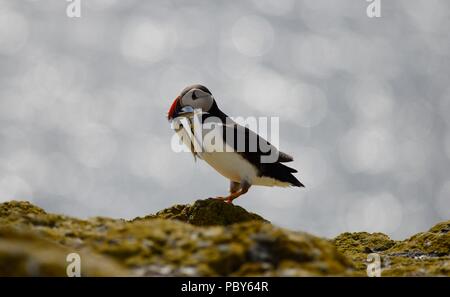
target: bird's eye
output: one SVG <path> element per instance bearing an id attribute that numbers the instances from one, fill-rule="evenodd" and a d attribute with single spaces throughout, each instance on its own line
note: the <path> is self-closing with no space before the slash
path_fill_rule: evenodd
<path id="1" fill-rule="evenodd" d="M 198 97 L 195 92 L 194 90 L 192 94 L 192 99 L 194 100 L 198 99 Z"/>

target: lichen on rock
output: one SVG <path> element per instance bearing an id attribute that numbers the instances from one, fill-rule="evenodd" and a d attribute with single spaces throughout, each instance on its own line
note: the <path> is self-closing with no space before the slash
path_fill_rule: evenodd
<path id="1" fill-rule="evenodd" d="M 124 267 L 115 261 L 86 249 L 73 249 L 67 246 L 63 246 L 56 242 L 39 236 L 33 232 L 23 230 L 19 230 L 20 228 L 0 227 L 0 276 L 65 276 L 67 267 L 67 256 L 74 252 L 78 253 L 82 261 L 82 265 L 81 276 L 124 276 L 129 275 L 129 271 Z"/>
<path id="2" fill-rule="evenodd" d="M 273 226 L 259 216 L 246 212 L 243 208 L 227 204 L 221 201 L 209 200 L 197 201 L 191 206 L 182 207 L 178 214 L 185 213 L 185 219 L 176 219 L 171 215 L 178 216 L 176 211 L 164 211 L 155 216 L 128 221 L 103 218 L 95 218 L 83 220 L 48 213 L 26 202 L 12 202 L 0 204 L 0 226 L 9 228 L 9 232 L 25 232 L 32 235 L 26 239 L 32 244 L 45 240 L 49 253 L 62 254 L 66 251 L 88 252 L 113 262 L 127 271 L 129 275 L 178 275 L 201 276 L 256 275 L 350 275 L 352 271 L 350 264 L 329 241 L 304 233 L 293 232 Z M 0 275 L 30 275 L 29 271 L 21 269 L 19 263 L 8 270 L 0 270 Z M 64 274 L 64 270 L 59 269 L 38 271 L 44 275 Z M 16 247 L 29 258 L 40 257 L 28 249 Z M 3 239 L 3 244 L 12 244 L 13 240 L 9 237 Z M 62 267 L 66 264 L 58 255 L 59 263 Z M 4 260 L 12 255 L 6 254 Z M 85 274 L 90 275 L 89 269 Z M 111 268 L 104 272 L 109 273 Z"/>
<path id="3" fill-rule="evenodd" d="M 361 274 L 365 274 L 367 256 L 371 253 L 379 253 L 381 260 L 383 276 L 450 276 L 450 220 L 436 225 L 426 232 L 419 233 L 405 240 L 399 241 L 395 241 L 391 239 L 386 235 L 381 233 L 371 233 L 364 232 L 344 233 L 335 238 L 334 242 L 340 252 L 341 252 L 353 261 L 355 267 Z"/>
<path id="4" fill-rule="evenodd" d="M 379 253 L 383 260 L 383 275 L 450 275 L 449 260 L 449 236 L 450 222 L 441 223 L 427 232 L 420 233 L 404 241 L 395 241 L 381 233 L 345 233 L 332 240 L 323 239 L 303 232 L 295 232 L 274 226 L 258 215 L 249 213 L 243 208 L 212 199 L 196 201 L 193 205 L 178 205 L 148 216 L 130 221 L 98 217 L 85 220 L 49 213 L 28 202 L 12 201 L 0 204 L 0 275 L 35 275 L 66 276 L 66 255 L 73 252 L 80 253 L 82 260 L 82 275 L 193 276 L 321 276 L 338 275 L 342 276 L 365 275 L 367 254 L 374 252 Z"/>
<path id="5" fill-rule="evenodd" d="M 244 209 L 242 207 L 227 203 L 213 198 L 195 201 L 192 205 L 176 205 L 158 212 L 154 215 L 150 215 L 143 218 L 137 218 L 134 220 L 150 219 L 155 218 L 179 220 L 193 225 L 200 226 L 227 225 L 251 221 L 256 221 L 269 222 L 256 214 L 248 212 Z"/>

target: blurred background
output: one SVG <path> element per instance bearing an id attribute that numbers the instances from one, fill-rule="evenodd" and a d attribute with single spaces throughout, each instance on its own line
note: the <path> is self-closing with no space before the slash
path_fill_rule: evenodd
<path id="1" fill-rule="evenodd" d="M 231 116 L 280 116 L 280 149 L 294 156 L 299 179 L 306 185 L 305 190 L 255 187 L 235 203 L 281 226 L 329 237 L 348 231 L 385 232 L 397 240 L 426 229 L 437 222 L 450 219 L 450 3 L 445 0 L 381 0 L 381 18 L 367 18 L 365 0 L 303 0 L 189 1 L 81 0 L 81 18 L 69 18 L 66 14 L 67 1 L 59 0 L 0 0 L 0 202 L 11 200 L 28 200 L 50 211 L 81 217 L 104 216 L 127 218 L 149 214 L 169 206 L 228 193 L 228 182 L 202 161 L 195 163 L 190 153 L 174 153 L 169 145 L 173 134 L 165 116 L 172 101 L 187 84 L 202 83 L 213 92 L 222 110 Z"/>

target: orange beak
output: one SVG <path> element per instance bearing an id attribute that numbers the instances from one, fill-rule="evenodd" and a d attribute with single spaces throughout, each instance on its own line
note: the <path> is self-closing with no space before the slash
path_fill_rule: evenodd
<path id="1" fill-rule="evenodd" d="M 168 120 L 172 120 L 176 115 L 177 108 L 179 105 L 180 96 L 176 97 L 171 106 L 168 112 Z"/>

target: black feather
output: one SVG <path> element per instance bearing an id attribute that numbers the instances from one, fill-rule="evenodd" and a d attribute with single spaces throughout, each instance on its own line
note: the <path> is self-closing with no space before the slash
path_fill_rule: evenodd
<path id="1" fill-rule="evenodd" d="M 270 155 L 271 152 L 262 152 L 258 144 L 256 151 L 250 151 L 250 139 L 249 141 L 250 130 L 246 127 L 235 124 L 232 127 L 225 125 L 227 121 L 228 116 L 219 109 L 215 101 L 210 111 L 202 116 L 202 123 L 208 118 L 213 116 L 221 119 L 224 124 L 224 131 L 223 135 L 226 139 L 227 130 L 234 129 L 234 138 L 233 149 L 237 152 L 244 158 L 254 165 L 258 172 L 259 176 L 264 176 L 273 178 L 283 182 L 287 182 L 296 187 L 305 187 L 292 173 L 297 173 L 296 169 L 287 166 L 281 163 L 291 162 L 294 159 L 289 155 L 283 152 L 279 152 L 278 160 L 273 163 L 261 163 L 261 157 L 265 155 Z M 238 129 L 245 129 L 245 151 L 241 152 L 237 147 L 238 139 L 237 141 Z M 271 145 L 268 141 L 258 135 L 257 136 L 257 143 L 264 142 L 268 145 Z"/>
<path id="2" fill-rule="evenodd" d="M 250 144 L 250 131 L 247 127 L 243 127 L 238 125 L 234 125 L 234 137 L 235 137 L 233 145 L 235 150 L 256 167 L 258 171 L 258 176 L 264 176 L 273 178 L 283 182 L 287 182 L 296 187 L 305 187 L 293 174 L 299 172 L 295 169 L 287 166 L 281 163 L 293 161 L 292 157 L 282 152 L 279 152 L 278 160 L 273 163 L 261 163 L 261 157 L 270 155 L 271 151 L 265 152 L 261 151 L 259 144 L 256 151 L 251 151 Z M 238 140 L 237 137 L 238 134 L 237 129 L 245 129 L 245 151 L 241 152 L 237 145 Z M 268 141 L 258 135 L 257 136 L 257 142 L 264 141 L 267 145 L 271 145 Z M 224 129 L 231 129 L 228 127 L 224 127 Z M 225 130 L 223 135 L 227 135 Z"/>
<path id="3" fill-rule="evenodd" d="M 273 178 L 283 182 L 288 182 L 293 186 L 300 187 L 304 187 L 304 185 L 292 174 L 298 171 L 285 165 L 277 162 L 275 163 L 265 163 L 261 164 L 260 171 L 261 175 L 264 176 Z"/>

